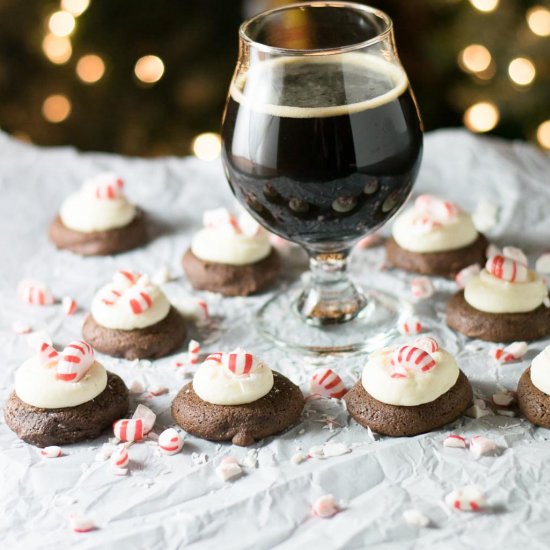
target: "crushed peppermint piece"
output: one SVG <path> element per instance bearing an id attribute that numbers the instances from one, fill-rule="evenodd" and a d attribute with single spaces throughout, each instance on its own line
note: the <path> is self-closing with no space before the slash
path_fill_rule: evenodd
<path id="1" fill-rule="evenodd" d="M 456 434 L 450 434 L 443 442 L 443 446 L 451 448 L 466 448 L 466 442 L 465 438 Z"/>
<path id="2" fill-rule="evenodd" d="M 497 449 L 496 443 L 492 440 L 483 436 L 475 436 L 470 439 L 469 445 L 470 451 L 475 458 L 478 458 L 493 451 Z"/>
<path id="3" fill-rule="evenodd" d="M 491 396 L 494 404 L 501 407 L 508 407 L 512 405 L 516 399 L 515 392 L 507 390 L 497 392 Z"/>
<path id="4" fill-rule="evenodd" d="M 237 477 L 241 475 L 243 471 L 236 458 L 232 456 L 227 456 L 222 459 L 220 464 L 216 467 L 215 471 L 219 478 L 224 481 L 228 481 Z"/>
<path id="5" fill-rule="evenodd" d="M 314 515 L 320 518 L 329 518 L 335 515 L 339 510 L 335 499 L 333 495 L 328 494 L 320 497 L 314 502 L 312 507 L 312 511 Z"/>
<path id="6" fill-rule="evenodd" d="M 403 518 L 405 522 L 409 525 L 413 527 L 426 527 L 430 524 L 430 520 L 425 514 L 420 511 L 416 509 L 410 509 L 403 512 Z"/>
<path id="7" fill-rule="evenodd" d="M 89 532 L 97 528 L 94 523 L 90 518 L 80 514 L 71 514 L 69 517 L 70 528 L 75 532 L 80 533 L 84 533 Z"/>
<path id="8" fill-rule="evenodd" d="M 462 511 L 480 511 L 485 505 L 485 497 L 483 491 L 477 486 L 471 485 L 460 488 L 454 490 L 445 497 L 445 503 L 451 508 Z"/>
<path id="9" fill-rule="evenodd" d="M 300 464 L 308 459 L 308 455 L 305 454 L 301 452 L 299 452 L 294 454 L 291 458 L 291 462 L 297 465 Z"/>
<path id="10" fill-rule="evenodd" d="M 536 261 L 535 266 L 535 270 L 539 273 L 546 274 L 550 274 L 550 252 L 544 252 Z"/>
<path id="11" fill-rule="evenodd" d="M 411 291 L 413 295 L 420 300 L 429 298 L 433 296 L 435 292 L 434 286 L 431 280 L 427 277 L 418 277 L 412 279 L 411 284 Z"/>
<path id="12" fill-rule="evenodd" d="M 45 458 L 57 458 L 63 456 L 63 454 L 62 449 L 58 446 L 48 446 L 43 448 L 39 451 L 41 456 Z"/>
<path id="13" fill-rule="evenodd" d="M 32 327 L 26 323 L 25 323 L 21 321 L 16 321 L 12 323 L 11 327 L 13 332 L 17 334 L 27 334 L 32 332 Z"/>

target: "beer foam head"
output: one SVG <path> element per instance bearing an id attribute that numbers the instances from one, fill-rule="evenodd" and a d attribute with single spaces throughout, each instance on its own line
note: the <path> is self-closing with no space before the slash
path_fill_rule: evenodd
<path id="1" fill-rule="evenodd" d="M 252 67 L 247 73 L 237 76 L 231 84 L 230 95 L 238 103 L 253 110 L 274 116 L 293 118 L 313 118 L 343 115 L 378 107 L 397 99 L 407 88 L 408 80 L 402 67 L 372 54 L 349 53 L 327 56 L 284 57 L 262 62 Z"/>

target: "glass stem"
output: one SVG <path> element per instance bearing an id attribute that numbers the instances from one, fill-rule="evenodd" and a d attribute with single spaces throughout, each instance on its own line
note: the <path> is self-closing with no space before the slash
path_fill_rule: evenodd
<path id="1" fill-rule="evenodd" d="M 309 276 L 304 289 L 298 298 L 296 305 L 298 312 L 309 324 L 322 325 L 341 323 L 348 321 L 356 317 L 366 304 L 366 299 L 349 278 L 347 273 L 348 257 L 351 250 L 348 248 L 337 252 L 323 253 L 308 250 L 310 267 Z"/>

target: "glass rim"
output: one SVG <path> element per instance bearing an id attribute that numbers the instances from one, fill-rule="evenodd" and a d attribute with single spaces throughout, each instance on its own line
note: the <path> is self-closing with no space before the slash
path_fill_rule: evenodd
<path id="1" fill-rule="evenodd" d="M 270 9 L 259 13 L 243 22 L 239 28 L 239 37 L 245 42 L 256 49 L 270 53 L 279 53 L 285 55 L 332 55 L 350 52 L 375 44 L 385 39 L 393 31 L 393 23 L 391 18 L 383 11 L 367 5 L 346 1 L 309 1 L 305 2 L 299 2 Z M 354 11 L 367 13 L 375 16 L 384 23 L 384 29 L 375 36 L 367 40 L 343 46 L 336 47 L 309 49 L 303 49 L 287 48 L 272 46 L 254 40 L 247 32 L 251 24 L 275 13 L 306 7 L 325 7 L 346 8 Z"/>

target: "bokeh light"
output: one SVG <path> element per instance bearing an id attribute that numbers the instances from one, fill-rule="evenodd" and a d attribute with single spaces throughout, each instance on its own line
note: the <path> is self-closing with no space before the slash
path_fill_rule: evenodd
<path id="1" fill-rule="evenodd" d="M 164 64 L 158 56 L 152 55 L 148 55 L 140 58 L 136 63 L 134 70 L 136 77 L 142 82 L 150 84 L 159 81 L 163 75 L 164 71 Z"/>
<path id="2" fill-rule="evenodd" d="M 209 132 L 200 134 L 193 139 L 192 147 L 194 155 L 202 160 L 210 161 L 219 157 L 221 150 L 221 139 L 219 134 Z"/>
<path id="3" fill-rule="evenodd" d="M 70 13 L 75 16 L 81 15 L 89 6 L 90 0 L 62 0 L 61 5 L 62 9 Z"/>
<path id="4" fill-rule="evenodd" d="M 528 10 L 526 18 L 530 30 L 535 34 L 542 37 L 550 36 L 550 10 L 542 6 L 535 6 Z"/>
<path id="5" fill-rule="evenodd" d="M 464 114 L 463 120 L 466 127 L 473 132 L 487 132 L 493 129 L 498 123 L 500 116 L 499 110 L 494 103 L 488 102 L 479 102 L 469 107 Z"/>
<path id="6" fill-rule="evenodd" d="M 473 7 L 482 12 L 491 12 L 495 10 L 498 6 L 500 0 L 469 0 Z"/>
<path id="7" fill-rule="evenodd" d="M 78 76 L 84 83 L 91 84 L 100 80 L 103 76 L 105 72 L 105 64 L 100 56 L 93 54 L 89 54 L 81 57 L 76 66 L 76 72 Z"/>
<path id="8" fill-rule="evenodd" d="M 459 64 L 465 71 L 473 73 L 480 73 L 488 69 L 491 64 L 492 58 L 491 54 L 485 46 L 478 44 L 473 44 L 466 47 L 459 55 Z"/>
<path id="9" fill-rule="evenodd" d="M 542 147 L 550 150 L 550 119 L 543 122 L 538 126 L 536 136 L 537 136 L 537 140 Z"/>
<path id="10" fill-rule="evenodd" d="M 70 40 L 66 37 L 60 37 L 50 33 L 43 38 L 42 47 L 43 51 L 50 62 L 57 64 L 62 64 L 67 62 L 70 58 L 72 54 L 72 48 Z"/>
<path id="11" fill-rule="evenodd" d="M 518 85 L 523 86 L 529 85 L 534 79 L 536 75 L 536 70 L 532 61 L 528 58 L 518 57 L 511 61 L 508 67 L 508 73 L 511 80 Z"/>
<path id="12" fill-rule="evenodd" d="M 49 19 L 48 26 L 51 32 L 55 35 L 60 37 L 64 37 L 70 35 L 73 31 L 75 27 L 75 20 L 73 16 L 69 12 L 63 11 L 58 11 L 52 14 Z"/>
<path id="13" fill-rule="evenodd" d="M 42 114 L 46 120 L 52 123 L 59 123 L 67 119 L 71 112 L 71 108 L 72 108 L 70 100 L 64 95 L 60 94 L 55 94 L 47 97 L 44 101 L 42 107 Z"/>

